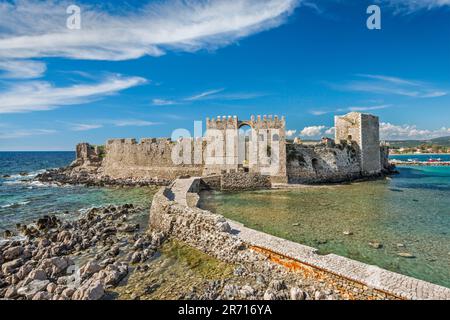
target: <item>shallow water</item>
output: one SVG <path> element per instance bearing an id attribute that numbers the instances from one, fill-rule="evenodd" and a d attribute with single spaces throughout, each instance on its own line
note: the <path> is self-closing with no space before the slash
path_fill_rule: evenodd
<path id="1" fill-rule="evenodd" d="M 450 167 L 405 167 L 400 169 L 400 174 L 391 179 L 342 185 L 304 188 L 292 190 L 277 190 L 235 193 L 207 192 L 202 195 L 201 206 L 256 229 L 297 242 L 318 248 L 322 254 L 334 253 L 428 281 L 450 287 Z M 397 255 L 402 252 L 412 253 L 417 258 L 407 259 Z M 380 242 L 383 246 L 380 250 L 370 246 L 369 242 Z M 344 235 L 348 230 L 353 235 Z"/>
<path id="2" fill-rule="evenodd" d="M 76 155 L 72 152 L 0 152 L 0 232 L 7 229 L 14 230 L 17 223 L 31 223 L 41 216 L 51 213 L 56 213 L 61 217 L 67 219 L 74 218 L 85 209 L 112 204 L 118 205 L 128 203 L 132 203 L 146 208 L 150 207 L 152 197 L 158 188 L 147 187 L 143 188 L 107 188 L 75 186 L 67 186 L 61 187 L 43 184 L 32 180 L 36 175 L 46 169 L 61 167 L 70 164 Z"/>

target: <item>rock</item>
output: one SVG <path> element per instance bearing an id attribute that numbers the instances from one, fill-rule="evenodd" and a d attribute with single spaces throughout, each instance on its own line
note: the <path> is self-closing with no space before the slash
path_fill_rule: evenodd
<path id="1" fill-rule="evenodd" d="M 131 233 L 136 231 L 139 230 L 140 226 L 139 224 L 132 225 L 128 224 L 124 224 L 123 226 L 119 228 L 119 231 L 122 232 L 127 233 Z"/>
<path id="2" fill-rule="evenodd" d="M 405 258 L 415 258 L 415 256 L 410 253 L 404 252 L 400 252 L 396 254 L 399 256 Z"/>
<path id="3" fill-rule="evenodd" d="M 304 300 L 306 299 L 306 295 L 300 288 L 296 287 L 292 287 L 290 290 L 290 299 L 293 300 Z"/>
<path id="4" fill-rule="evenodd" d="M 146 241 L 142 238 L 140 238 L 133 244 L 133 248 L 138 249 L 143 249 L 145 242 Z"/>
<path id="5" fill-rule="evenodd" d="M 325 298 L 325 294 L 320 291 L 316 291 L 314 295 L 314 299 L 317 300 L 323 300 Z"/>
<path id="6" fill-rule="evenodd" d="M 16 287 L 12 285 L 13 286 L 9 286 L 5 293 L 4 297 L 7 299 L 13 299 L 17 297 L 18 295 Z"/>
<path id="7" fill-rule="evenodd" d="M 42 291 L 37 293 L 33 296 L 32 300 L 50 300 L 52 299 L 52 295 L 48 292 L 44 291 Z"/>
<path id="8" fill-rule="evenodd" d="M 399 248 L 403 248 L 406 246 L 404 244 L 400 243 L 398 243 L 397 246 Z"/>
<path id="9" fill-rule="evenodd" d="M 287 288 L 285 283 L 284 280 L 272 280 L 269 284 L 268 288 L 273 290 L 276 291 L 274 292 L 283 290 Z"/>
<path id="10" fill-rule="evenodd" d="M 103 284 L 108 287 L 109 286 L 114 286 L 118 284 L 126 275 L 128 273 L 122 273 L 116 270 L 112 270 L 110 271 L 105 271 L 105 276 L 103 279 Z"/>
<path id="11" fill-rule="evenodd" d="M 40 248 L 44 248 L 50 245 L 52 243 L 47 239 L 45 238 L 41 240 L 38 243 L 38 247 Z"/>
<path id="12" fill-rule="evenodd" d="M 9 230 L 5 230 L 3 234 L 6 239 L 13 237 L 15 235 Z"/>
<path id="13" fill-rule="evenodd" d="M 36 293 L 37 293 L 44 290 L 50 282 L 47 280 L 42 281 L 40 280 L 34 280 L 24 287 L 19 288 L 17 292 L 19 295 L 24 296 L 28 299 L 32 299 Z"/>
<path id="14" fill-rule="evenodd" d="M 234 285 L 226 284 L 228 285 L 225 285 L 222 291 L 222 297 L 228 300 L 233 299 L 237 297 L 239 292 L 238 287 Z"/>
<path id="15" fill-rule="evenodd" d="M 22 254 L 24 250 L 22 246 L 17 246 L 9 248 L 5 252 L 4 250 L 3 256 L 6 261 L 9 261 L 17 258 Z"/>
<path id="16" fill-rule="evenodd" d="M 28 275 L 33 269 L 33 268 L 32 264 L 31 264 L 27 262 L 27 263 L 20 267 L 17 273 L 17 275 L 21 280 L 25 279 Z"/>
<path id="17" fill-rule="evenodd" d="M 61 274 L 66 270 L 69 265 L 73 265 L 73 261 L 70 258 L 66 257 L 52 257 L 54 258 L 49 258 L 42 260 L 40 264 L 39 263 L 40 268 L 44 270 L 47 274 L 52 276 L 55 277 Z"/>
<path id="18" fill-rule="evenodd" d="M 276 300 L 276 294 L 270 289 L 269 289 L 265 291 L 263 298 L 265 300 Z"/>
<path id="19" fill-rule="evenodd" d="M 45 216 L 37 220 L 36 224 L 38 228 L 38 230 L 45 230 L 52 229 L 57 227 L 59 222 L 57 218 L 54 216 Z"/>
<path id="20" fill-rule="evenodd" d="M 117 256 L 118 254 L 119 256 L 120 251 L 120 247 L 118 246 L 113 246 L 109 252 L 108 251 L 108 255 L 112 256 L 113 257 Z"/>
<path id="21" fill-rule="evenodd" d="M 372 241 L 370 243 L 369 241 L 369 246 L 370 246 L 376 249 L 380 249 L 384 246 L 381 243 Z"/>
<path id="22" fill-rule="evenodd" d="M 140 252 L 135 252 L 131 257 L 131 258 L 130 262 L 133 263 L 139 263 L 141 260 L 141 256 Z"/>
<path id="23" fill-rule="evenodd" d="M 293 223 L 292 226 L 296 227 L 300 226 L 300 223 Z"/>
<path id="24" fill-rule="evenodd" d="M 20 258 L 13 260 L 3 264 L 2 266 L 2 270 L 3 274 L 8 275 L 18 268 L 23 264 L 23 260 Z"/>
<path id="25" fill-rule="evenodd" d="M 349 231 L 344 231 L 343 234 L 349 236 L 349 235 L 353 235 L 353 232 Z"/>
<path id="26" fill-rule="evenodd" d="M 246 299 L 254 297 L 255 293 L 255 291 L 251 286 L 247 285 L 244 285 L 239 292 L 241 297 L 245 299 Z"/>
<path id="27" fill-rule="evenodd" d="M 102 267 L 98 264 L 95 262 L 91 261 L 82 266 L 80 270 L 80 275 L 82 279 L 85 279 L 96 273 L 102 269 Z"/>
<path id="28" fill-rule="evenodd" d="M 102 298 L 105 292 L 104 293 L 104 288 L 101 282 L 97 280 L 98 281 L 89 281 L 83 285 L 75 291 L 72 297 L 72 300 L 98 300 Z"/>
<path id="29" fill-rule="evenodd" d="M 36 280 L 41 280 L 39 281 L 47 280 L 47 274 L 44 270 L 40 269 L 35 269 L 30 272 L 27 278 L 28 281 L 30 282 Z"/>
<path id="30" fill-rule="evenodd" d="M 46 288 L 47 292 L 52 293 L 54 293 L 56 291 L 57 285 L 54 283 L 49 283 Z"/>
<path id="31" fill-rule="evenodd" d="M 216 225 L 219 231 L 222 232 L 231 233 L 231 228 L 229 224 L 227 224 L 229 223 L 225 221 L 223 222 L 218 222 Z"/>
<path id="32" fill-rule="evenodd" d="M 76 290 L 74 288 L 70 288 L 70 287 L 66 289 L 60 294 L 63 296 L 67 298 L 67 299 L 71 299 Z"/>

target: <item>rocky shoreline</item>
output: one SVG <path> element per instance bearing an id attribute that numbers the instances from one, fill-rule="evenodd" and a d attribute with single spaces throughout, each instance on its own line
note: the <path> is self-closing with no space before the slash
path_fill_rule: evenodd
<path id="1" fill-rule="evenodd" d="M 84 185 L 90 187 L 111 187 L 115 186 L 132 187 L 157 186 L 166 186 L 170 184 L 172 180 L 158 178 L 144 179 L 135 179 L 131 178 L 123 179 L 114 179 L 108 176 L 102 175 L 94 171 L 86 170 L 75 170 L 70 165 L 69 167 L 49 170 L 36 176 L 35 180 L 44 183 L 53 183 L 59 185 Z"/>
<path id="2" fill-rule="evenodd" d="M 7 241 L 0 243 L 0 299 L 29 300 L 87 300 L 110 299 L 298 299 L 345 299 L 340 293 L 328 284 L 305 278 L 269 261 L 266 257 L 243 247 L 239 256 L 245 255 L 246 263 L 219 260 L 196 251 L 185 244 L 181 244 L 189 254 L 195 253 L 195 263 L 183 264 L 183 256 L 177 256 L 172 263 L 172 268 L 186 268 L 175 278 L 167 265 L 167 258 L 161 259 L 161 249 L 164 245 L 170 247 L 173 240 L 167 238 L 165 234 L 143 229 L 131 221 L 133 216 L 143 209 L 128 204 L 121 206 L 111 206 L 90 209 L 84 213 L 75 221 L 62 221 L 54 216 L 45 216 L 29 226 L 17 225 L 18 229 L 27 239 L 22 241 Z M 207 267 L 203 266 L 202 273 L 195 275 L 195 269 L 202 265 L 208 261 Z M 169 276 L 161 277 L 167 267 L 169 271 Z M 184 280 L 187 285 L 181 286 L 177 285 Z M 161 285 L 166 289 L 157 291 Z"/>

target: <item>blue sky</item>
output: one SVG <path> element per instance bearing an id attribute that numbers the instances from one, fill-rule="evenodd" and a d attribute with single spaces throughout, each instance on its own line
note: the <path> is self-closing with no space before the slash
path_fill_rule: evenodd
<path id="1" fill-rule="evenodd" d="M 450 135 L 450 0 L 301 1 L 292 0 L 178 1 L 76 1 L 81 10 L 82 30 L 67 30 L 66 25 L 66 8 L 73 2 L 61 1 L 0 1 L 0 150 L 73 150 L 76 143 L 83 141 L 100 144 L 110 138 L 170 136 L 175 128 L 193 129 L 193 121 L 219 115 L 236 115 L 242 119 L 259 114 L 286 115 L 291 136 L 314 138 L 332 134 L 333 116 L 353 111 L 371 112 L 381 117 L 383 138 L 394 139 L 425 138 Z M 382 30 L 368 30 L 366 8 L 375 3 L 381 7 Z"/>

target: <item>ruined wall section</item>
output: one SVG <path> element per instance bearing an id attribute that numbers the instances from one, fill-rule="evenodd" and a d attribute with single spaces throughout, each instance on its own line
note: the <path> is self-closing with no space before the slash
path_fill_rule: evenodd
<path id="1" fill-rule="evenodd" d="M 361 168 L 357 149 L 354 146 L 345 143 L 333 146 L 322 144 L 313 145 L 291 144 L 287 144 L 287 174 L 291 183 L 309 183 L 332 182 L 340 182 L 355 179 L 361 177 Z"/>
<path id="2" fill-rule="evenodd" d="M 193 160 L 191 165 L 182 164 L 178 165 L 174 164 L 172 157 L 172 152 L 177 144 L 168 139 L 142 139 L 139 143 L 134 139 L 117 139 L 113 140 L 109 140 L 106 145 L 106 153 L 102 165 L 103 174 L 115 178 L 136 178 L 147 179 L 156 178 L 173 179 L 185 175 L 201 176 L 203 168 L 203 164 L 194 164 Z M 193 149 L 195 144 L 192 144 L 192 158 L 194 154 Z"/>
<path id="3" fill-rule="evenodd" d="M 273 115 L 265 116 L 257 116 L 256 119 L 252 115 L 251 120 L 243 123 L 248 125 L 255 130 L 258 142 L 251 152 L 257 153 L 252 156 L 262 159 L 266 156 L 270 156 L 270 160 L 266 163 L 259 161 L 250 168 L 250 172 L 257 173 L 270 173 L 272 182 L 276 182 L 283 183 L 287 182 L 286 155 L 286 135 L 285 131 L 286 125 L 285 117 L 271 116 Z M 274 149 L 274 145 L 278 145 L 279 150 Z"/>
<path id="4" fill-rule="evenodd" d="M 379 118 L 369 114 L 364 114 L 356 112 L 352 112 L 346 115 L 335 117 L 335 124 L 336 134 L 335 141 L 337 145 L 344 141 L 351 142 L 355 142 L 358 148 L 358 153 L 361 165 L 361 171 L 363 175 L 372 175 L 380 173 L 382 169 L 381 165 L 382 161 L 380 151 L 379 122 Z"/>

